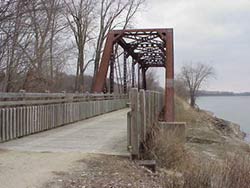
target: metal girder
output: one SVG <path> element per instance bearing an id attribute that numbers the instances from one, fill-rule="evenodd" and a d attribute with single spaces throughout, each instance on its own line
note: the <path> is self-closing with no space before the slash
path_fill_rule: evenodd
<path id="1" fill-rule="evenodd" d="M 131 29 L 129 30 L 114 30 L 109 32 L 104 49 L 102 58 L 100 64 L 99 70 L 96 78 L 94 82 L 93 92 L 102 92 L 104 88 L 106 78 L 109 66 L 112 70 L 113 65 L 110 62 L 114 44 L 118 44 L 126 51 L 127 55 L 132 57 L 133 61 L 133 64 L 137 63 L 139 68 L 138 73 L 138 85 L 140 88 L 140 74 L 142 74 L 142 84 L 144 89 L 146 89 L 146 72 L 148 68 L 153 67 L 164 67 L 166 70 L 165 103 L 165 112 L 164 116 L 166 121 L 174 121 L 174 58 L 173 35 L 173 29 Z M 132 67 L 132 85 L 135 85 L 134 81 L 135 77 L 134 73 L 135 69 L 134 64 Z M 124 78 L 126 75 L 126 64 L 127 62 L 124 57 Z M 124 86 L 127 87 L 125 83 L 125 77 L 124 80 Z M 111 72 L 111 77 L 113 77 Z M 126 90 L 124 87 L 124 92 Z"/>
<path id="2" fill-rule="evenodd" d="M 133 51 L 127 43 L 122 39 L 118 41 L 118 43 L 126 52 L 127 50 L 128 55 L 129 55 L 139 63 L 141 63 L 139 60 L 138 54 L 134 53 Z"/>
<path id="3" fill-rule="evenodd" d="M 112 53 L 110 61 L 110 74 L 109 78 L 110 84 L 109 92 L 112 93 L 114 92 L 114 68 L 115 58 L 115 54 Z"/>
<path id="4" fill-rule="evenodd" d="M 115 36 L 114 35 L 114 31 L 113 33 L 112 31 L 108 33 L 104 49 L 102 57 L 100 64 L 99 70 L 96 77 L 94 81 L 94 85 L 92 91 L 93 92 L 99 93 L 103 92 L 105 84 L 108 71 L 109 65 L 111 59 L 111 55 L 112 55 Z"/>
<path id="5" fill-rule="evenodd" d="M 136 64 L 135 60 L 133 60 L 132 65 L 132 88 L 136 87 L 135 86 L 135 64 Z"/>
<path id="6" fill-rule="evenodd" d="M 124 56 L 123 67 L 123 93 L 126 94 L 127 92 L 127 54 L 128 53 L 124 52 Z"/>

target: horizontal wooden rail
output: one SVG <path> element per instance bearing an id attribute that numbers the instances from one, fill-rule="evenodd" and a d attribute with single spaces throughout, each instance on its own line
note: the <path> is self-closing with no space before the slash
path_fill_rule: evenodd
<path id="1" fill-rule="evenodd" d="M 129 95 L 121 94 L 76 94 L 56 93 L 0 93 L 0 107 L 17 106 L 35 105 L 50 104 L 60 103 L 71 102 L 78 102 L 93 101 L 104 100 L 123 99 L 127 99 Z"/>
<path id="2" fill-rule="evenodd" d="M 31 93 L 21 92 L 17 93 L 5 92 L 0 92 L 0 101 L 1 99 L 18 98 L 52 98 L 75 97 L 112 97 L 110 98 L 119 97 L 117 98 L 127 96 L 126 94 L 104 94 L 96 93 L 98 94 L 82 93 L 83 94 L 75 93 Z"/>
<path id="3" fill-rule="evenodd" d="M 80 95 L 74 95 L 70 98 L 45 100 L 44 97 L 42 100 L 8 101 L 1 101 L 4 107 L 0 107 L 0 142 L 2 142 L 21 137 L 43 131 L 55 128 L 64 125 L 75 122 L 120 109 L 125 108 L 128 101 L 127 97 L 124 95 L 120 96 L 110 95 L 89 95 L 85 98 L 75 98 Z M 47 94 L 46 97 L 54 95 L 55 94 Z M 37 94 L 32 94 L 29 96 L 34 96 Z M 13 95 L 14 97 L 19 96 L 17 95 Z M 40 97 L 42 95 L 36 95 Z M 57 97 L 59 95 L 55 95 Z"/>

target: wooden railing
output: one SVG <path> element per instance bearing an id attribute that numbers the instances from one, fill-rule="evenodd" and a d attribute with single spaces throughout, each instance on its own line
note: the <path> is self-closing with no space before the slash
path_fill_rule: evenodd
<path id="1" fill-rule="evenodd" d="M 138 91 L 137 89 L 132 89 L 130 93 L 130 100 L 131 110 L 128 114 L 128 146 L 132 156 L 138 157 L 139 155 L 139 149 L 142 142 L 145 141 L 146 137 L 147 128 L 158 122 L 160 113 L 163 109 L 164 102 L 164 98 L 162 93 L 153 91 L 146 91 L 142 90 Z"/>
<path id="2" fill-rule="evenodd" d="M 120 109 L 125 108 L 128 101 L 127 95 L 99 94 L 86 94 L 44 93 L 0 93 L 0 142 L 6 141 L 28 135 L 47 130 L 78 121 Z"/>
<path id="3" fill-rule="evenodd" d="M 0 93 L 0 107 L 19 106 L 35 105 L 48 104 L 62 103 L 69 102 L 81 102 L 92 101 L 107 100 L 120 99 L 124 99 L 128 98 L 128 96 L 124 94 L 91 94 L 87 93 L 83 94 L 53 93 L 29 93 L 21 92 L 19 93 Z"/>

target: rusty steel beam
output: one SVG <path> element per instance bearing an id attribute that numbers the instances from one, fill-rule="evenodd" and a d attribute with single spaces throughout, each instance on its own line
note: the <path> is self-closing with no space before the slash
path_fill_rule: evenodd
<path id="1" fill-rule="evenodd" d="M 113 93 L 114 91 L 114 70 L 115 58 L 115 54 L 113 54 L 111 55 L 110 66 L 110 74 L 109 78 L 110 84 L 109 93 Z"/>
<path id="2" fill-rule="evenodd" d="M 174 53 L 173 34 L 173 30 L 171 29 L 169 29 L 166 35 L 166 76 L 165 85 L 166 83 L 165 90 L 165 121 L 170 122 L 174 122 L 175 118 L 174 113 Z"/>
<path id="3" fill-rule="evenodd" d="M 127 92 L 127 54 L 128 53 L 124 52 L 124 56 L 123 67 L 123 93 L 126 94 Z"/>
<path id="4" fill-rule="evenodd" d="M 133 60 L 132 65 L 132 88 L 136 87 L 135 86 L 135 64 L 136 64 L 135 60 Z"/>
<path id="5" fill-rule="evenodd" d="M 118 43 L 128 54 L 129 55 L 139 63 L 140 63 L 139 59 L 138 54 L 135 54 L 129 45 L 122 39 L 118 41 Z"/>
<path id="6" fill-rule="evenodd" d="M 110 58 L 111 60 L 111 55 L 113 50 L 114 40 L 114 32 L 110 31 L 108 35 L 106 41 L 106 42 L 103 53 L 102 58 L 100 64 L 99 70 L 96 77 L 94 81 L 93 92 L 99 93 L 103 92 L 105 81 L 106 79 L 109 66 Z"/>
<path id="7" fill-rule="evenodd" d="M 147 69 L 146 68 L 142 68 L 142 86 L 144 90 L 147 90 L 147 86 L 146 77 L 146 73 Z"/>
<path id="8" fill-rule="evenodd" d="M 141 88 L 141 79 L 140 68 L 140 64 L 138 64 L 138 70 L 137 68 L 138 73 L 137 71 L 137 76 L 138 82 L 137 80 L 138 84 L 137 82 L 138 88 L 139 91 Z"/>
<path id="9" fill-rule="evenodd" d="M 168 30 L 170 29 L 160 28 L 153 28 L 149 29 L 131 29 L 119 30 L 115 30 L 113 31 L 117 34 L 124 33 L 130 33 L 137 32 L 139 36 L 141 33 L 150 33 L 154 32 L 163 33 L 167 33 L 167 29 Z"/>
<path id="10" fill-rule="evenodd" d="M 164 119 L 169 122 L 174 121 L 175 117 L 174 116 L 174 58 L 173 29 L 164 29 L 158 28 L 156 29 L 141 29 L 121 30 L 117 30 L 111 31 L 108 35 L 100 65 L 99 71 L 96 79 L 94 85 L 94 92 L 102 92 L 105 81 L 107 75 L 109 64 L 114 43 L 118 43 L 127 53 L 127 54 L 133 58 L 132 71 L 132 86 L 135 86 L 134 80 L 135 78 L 134 72 L 136 63 L 138 66 L 138 88 L 140 89 L 141 80 L 142 82 L 142 86 L 145 90 L 146 86 L 146 70 L 151 67 L 162 67 L 166 69 L 165 101 L 165 110 Z M 124 62 L 123 70 L 124 68 L 124 86 L 125 84 L 125 75 L 127 66 Z"/>

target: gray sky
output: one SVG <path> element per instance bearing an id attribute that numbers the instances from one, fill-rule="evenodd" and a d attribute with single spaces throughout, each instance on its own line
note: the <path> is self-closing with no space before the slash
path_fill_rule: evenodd
<path id="1" fill-rule="evenodd" d="M 174 28 L 175 36 L 175 71 L 177 74 L 184 63 L 195 62 L 202 62 L 213 65 L 217 74 L 216 79 L 210 81 L 208 85 L 205 89 L 212 90 L 233 91 L 237 92 L 250 91 L 250 0 L 148 0 L 146 8 L 139 14 L 136 23 L 136 27 L 141 28 L 159 28 L 170 27 Z M 159 80 L 163 83 L 164 77 L 164 73 L 159 70 Z"/>

